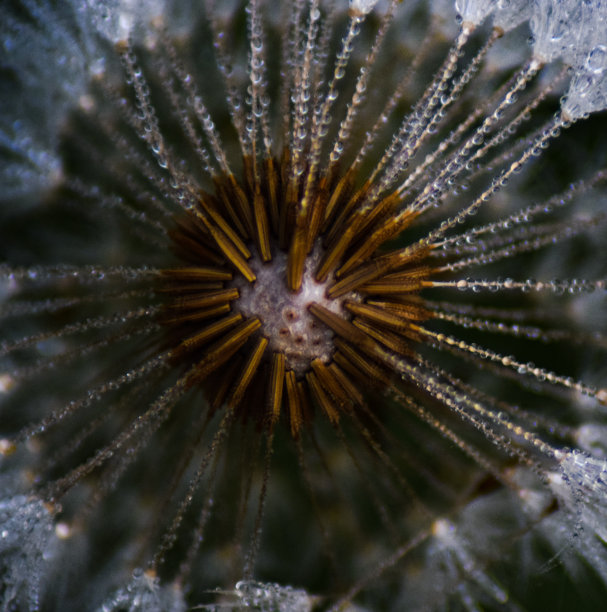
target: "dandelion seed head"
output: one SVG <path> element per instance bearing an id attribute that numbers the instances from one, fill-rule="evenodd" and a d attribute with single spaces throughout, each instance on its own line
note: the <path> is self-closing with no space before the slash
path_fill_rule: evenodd
<path id="1" fill-rule="evenodd" d="M 602 118 L 581 119 L 604 108 L 604 10 L 598 2 L 373 2 L 214 2 L 188 5 L 124 0 L 52 7 L 27 1 L 2 32 L 27 92 L 2 107 L 1 127 L 12 162 L 5 166 L 6 197 L 20 194 L 2 231 L 0 337 L 3 469 L 19 492 L 6 502 L 0 526 L 25 540 L 25 562 L 11 547 L 0 577 L 9 587 L 6 597 L 29 606 L 149 610 L 220 609 L 224 605 L 307 611 L 317 604 L 392 609 L 534 605 L 532 589 L 509 568 L 523 559 L 526 579 L 545 572 L 551 580 L 576 582 L 589 562 L 605 582 L 604 388 L 598 366 L 605 357 L 604 277 L 605 157 L 601 145 L 585 149 Z M 62 564 L 78 577 L 62 585 L 39 559 L 56 540 Z M 546 573 L 538 540 L 562 557 Z M 59 67 L 49 78 L 39 67 L 42 56 Z M 57 104 L 35 113 L 51 93 Z M 27 563 L 32 578 L 14 578 Z"/>

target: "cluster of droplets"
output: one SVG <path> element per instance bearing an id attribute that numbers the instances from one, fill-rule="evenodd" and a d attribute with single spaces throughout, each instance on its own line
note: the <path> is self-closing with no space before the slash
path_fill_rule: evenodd
<path id="1" fill-rule="evenodd" d="M 183 598 L 183 594 L 177 585 L 160 586 L 158 578 L 149 575 L 139 568 L 133 571 L 132 579 L 127 586 L 119 589 L 100 606 L 98 612 L 138 612 L 142 611 L 151 612 L 184 612 L 188 609 Z"/>
<path id="2" fill-rule="evenodd" d="M 59 542 L 56 535 L 57 528 L 48 507 L 38 498 L 21 495 L 0 499 L 0 575 L 2 579 L 0 602 L 4 610 L 39 610 L 42 588 L 47 586 L 48 578 L 52 573 L 53 557 Z"/>
<path id="3" fill-rule="evenodd" d="M 478 25 L 491 16 L 494 25 L 507 31 L 525 21 L 530 21 L 534 57 L 541 63 L 548 63 L 560 59 L 572 68 L 571 82 L 563 103 L 563 110 L 568 119 L 574 120 L 603 109 L 607 104 L 607 48 L 604 43 L 607 38 L 607 25 L 604 18 L 604 6 L 601 0 L 580 1 L 570 0 L 555 2 L 551 0 L 537 0 L 533 2 L 522 0 L 494 0 L 487 2 L 479 0 L 456 0 L 455 5 L 462 22 Z"/>

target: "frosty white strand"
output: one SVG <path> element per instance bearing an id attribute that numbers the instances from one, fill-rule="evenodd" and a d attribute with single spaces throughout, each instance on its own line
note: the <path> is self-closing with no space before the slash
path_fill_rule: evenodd
<path id="1" fill-rule="evenodd" d="M 556 244 L 564 240 L 577 236 L 590 230 L 598 229 L 605 220 L 605 215 L 597 215 L 587 219 L 573 219 L 566 223 L 552 224 L 546 228 L 538 227 L 526 233 L 530 234 L 519 241 L 516 235 L 512 236 L 508 239 L 501 240 L 506 246 L 499 248 L 485 250 L 483 244 L 479 243 L 476 250 L 478 254 L 452 262 L 438 268 L 438 272 L 452 272 L 476 266 L 489 264 L 524 253 L 538 250 L 546 246 Z"/>
<path id="2" fill-rule="evenodd" d="M 109 292 L 100 292 L 85 296 L 62 298 L 51 298 L 39 300 L 28 300 L 4 302 L 0 304 L 0 318 L 23 316 L 42 313 L 51 313 L 83 304 L 99 302 L 107 302 L 117 299 L 145 298 L 150 299 L 154 297 L 154 293 L 146 289 L 141 290 L 121 291 L 113 293 Z"/>
<path id="3" fill-rule="evenodd" d="M 346 149 L 346 144 L 351 132 L 355 118 L 360 107 L 364 101 L 369 78 L 372 73 L 377 56 L 394 16 L 397 0 L 392 0 L 383 18 L 372 47 L 368 54 L 364 63 L 364 67 L 361 67 L 355 87 L 355 92 L 351 102 L 348 106 L 347 112 L 339 127 L 338 135 L 329 158 L 332 165 L 337 163 Z"/>
<path id="4" fill-rule="evenodd" d="M 244 109 L 244 105 L 239 94 L 234 73 L 226 43 L 227 33 L 223 31 L 217 13 L 215 4 L 215 0 L 206 0 L 206 8 L 213 36 L 215 56 L 218 68 L 224 80 L 227 92 L 226 99 L 231 119 L 235 127 L 242 154 L 246 155 L 250 153 L 250 143 L 246 137 Z"/>
<path id="5" fill-rule="evenodd" d="M 2 589 L 0 593 L 0 607 L 4 610 L 40 610 L 40 602 L 41 588 L 48 574 L 53 552 L 57 545 L 57 541 L 54 535 L 54 521 L 48 506 L 39 498 L 19 495 L 11 498 L 0 500 L 0 571 L 2 571 Z"/>
<path id="6" fill-rule="evenodd" d="M 437 318 L 463 327 L 467 329 L 474 329 L 536 340 L 544 343 L 564 340 L 575 343 L 607 345 L 607 337 L 597 332 L 589 334 L 559 329 L 546 329 L 541 327 L 516 324 L 507 324 L 502 321 L 496 322 L 480 318 L 475 318 L 444 312 L 438 310 L 434 312 Z"/>
<path id="7" fill-rule="evenodd" d="M 493 351 L 442 333 L 438 333 L 416 326 L 417 331 L 431 339 L 439 346 L 444 346 L 475 355 L 483 360 L 492 361 L 510 369 L 514 370 L 520 374 L 565 387 L 598 400 L 604 399 L 605 391 L 574 380 L 570 377 L 560 376 L 543 368 L 539 368 L 532 362 L 524 363 L 508 355 L 503 355 Z"/>
<path id="8" fill-rule="evenodd" d="M 449 281 L 428 281 L 427 286 L 437 288 L 456 288 L 462 291 L 471 291 L 476 292 L 484 290 L 492 291 L 507 290 L 517 290 L 525 292 L 538 291 L 547 291 L 559 294 L 576 294 L 597 291 L 604 291 L 607 287 L 607 281 L 603 280 L 592 281 L 585 279 L 575 279 L 543 281 L 537 281 L 533 279 L 529 279 L 522 281 L 515 281 L 511 279 L 497 280 L 464 279 Z"/>
<path id="9" fill-rule="evenodd" d="M 547 473 L 549 485 L 554 493 L 580 523 L 582 527 L 588 527 L 607 544 L 607 462 L 602 459 L 595 458 L 577 450 L 560 452 L 560 463 L 558 471 Z"/>
<path id="10" fill-rule="evenodd" d="M 152 319 L 159 313 L 160 307 L 143 307 L 138 309 L 113 315 L 108 317 L 103 316 L 89 319 L 66 325 L 58 330 L 43 332 L 22 338 L 11 342 L 5 341 L 0 343 L 0 357 L 15 351 L 24 349 L 53 338 L 63 338 L 73 334 L 84 333 L 95 330 L 99 330 L 118 325 L 127 324 L 132 321 L 139 319 L 146 318 Z"/>
<path id="11" fill-rule="evenodd" d="M 309 22 L 306 34 L 302 62 L 298 71 L 298 77 L 294 83 L 294 89 L 292 93 L 292 99 L 294 106 L 294 114 L 291 138 L 293 159 L 290 176 L 292 182 L 297 182 L 303 170 L 303 156 L 309 128 L 308 124 L 311 116 L 310 102 L 311 98 L 310 92 L 311 86 L 313 51 L 318 31 L 321 14 L 318 6 L 319 0 L 312 0 L 310 5 Z"/>
<path id="12" fill-rule="evenodd" d="M 83 266 L 61 265 L 21 267 L 13 267 L 6 264 L 0 264 L 0 278 L 13 282 L 41 283 L 48 283 L 63 279 L 69 279 L 85 285 L 122 280 L 130 281 L 147 280 L 159 274 L 160 270 L 145 266 L 138 268 L 119 266 Z"/>
<path id="13" fill-rule="evenodd" d="M 436 245 L 442 247 L 476 241 L 476 237 L 486 234 L 507 231 L 518 225 L 531 223 L 536 216 L 551 214 L 556 209 L 572 204 L 579 196 L 583 195 L 596 186 L 596 184 L 607 179 L 607 170 L 601 169 L 589 179 L 583 179 L 571 184 L 565 192 L 556 195 L 543 202 L 531 205 L 494 222 L 473 228 L 463 233 L 445 239 Z"/>

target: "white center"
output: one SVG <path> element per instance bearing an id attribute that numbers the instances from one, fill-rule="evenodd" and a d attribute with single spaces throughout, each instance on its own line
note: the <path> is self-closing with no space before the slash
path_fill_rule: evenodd
<path id="1" fill-rule="evenodd" d="M 258 316 L 262 322 L 262 332 L 269 340 L 269 350 L 281 352 L 285 355 L 287 368 L 291 369 L 299 376 L 305 373 L 313 359 L 319 358 L 326 363 L 330 361 L 333 351 L 333 333 L 308 312 L 308 306 L 312 303 L 316 303 L 338 314 L 342 314 L 342 299 L 334 300 L 326 297 L 327 282 L 319 283 L 313 277 L 320 258 L 320 249 L 316 248 L 306 260 L 301 289 L 296 293 L 289 291 L 286 285 L 286 276 L 287 254 L 277 249 L 271 262 L 263 264 L 256 257 L 248 262 L 258 279 L 252 284 L 240 277 L 234 281 L 241 295 L 236 305 L 246 317 Z"/>

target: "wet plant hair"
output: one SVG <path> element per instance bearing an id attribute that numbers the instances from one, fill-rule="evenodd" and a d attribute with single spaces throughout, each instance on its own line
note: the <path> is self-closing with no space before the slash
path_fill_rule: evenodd
<path id="1" fill-rule="evenodd" d="M 14 70 L 3 77 L 15 90 L 52 92 L 56 105 L 16 120 L 12 101 L 3 102 L 5 178 L 0 276 L 3 499 L 0 503 L 0 601 L 6 609 L 176 610 L 255 606 L 261 609 L 343 609 L 360 604 L 371 609 L 522 609 L 555 600 L 554 584 L 567 584 L 565 595 L 590 607 L 606 595 L 607 551 L 605 328 L 605 151 L 597 135 L 604 124 L 607 15 L 598 3 L 455 2 L 411 2 L 207 2 L 196 6 L 114 3 L 59 7 L 28 1 L 6 8 L 4 47 Z M 57 60 L 60 83 L 47 83 L 38 72 L 45 55 Z"/>

